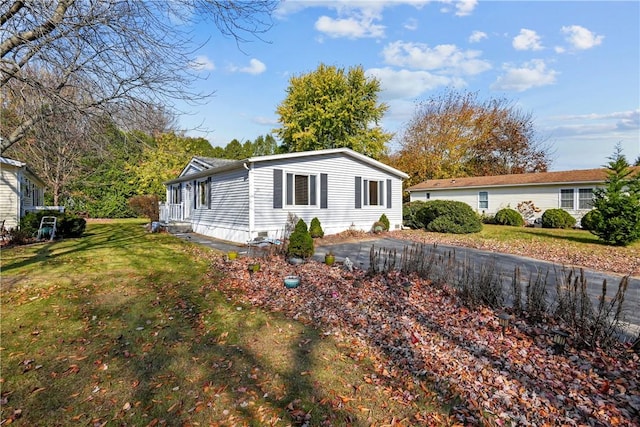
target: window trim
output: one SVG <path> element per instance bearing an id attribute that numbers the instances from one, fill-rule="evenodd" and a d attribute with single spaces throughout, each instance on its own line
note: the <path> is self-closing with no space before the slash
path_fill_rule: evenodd
<path id="1" fill-rule="evenodd" d="M 576 202 L 575 192 L 575 188 L 561 188 L 559 194 L 559 207 L 560 209 L 564 209 L 575 210 Z M 568 198 L 564 198 L 563 195 L 567 195 L 571 194 L 571 204 L 570 206 L 566 206 L 562 203 L 564 202 L 568 202 L 569 200 Z"/>
<path id="2" fill-rule="evenodd" d="M 578 206 L 577 205 L 578 210 L 589 210 L 593 209 L 594 195 L 594 188 L 578 188 L 578 196 L 577 200 Z M 588 199 L 581 197 L 584 191 L 585 193 L 587 190 L 590 194 L 590 199 L 586 200 Z M 589 205 L 585 207 L 584 208 L 583 203 Z"/>
<path id="3" fill-rule="evenodd" d="M 210 193 L 210 189 L 209 180 L 207 179 L 205 180 L 201 180 L 197 181 L 196 186 L 196 209 L 209 208 Z"/>
<path id="4" fill-rule="evenodd" d="M 488 210 L 489 208 L 489 192 L 487 191 L 479 191 L 478 194 L 478 209 L 481 210 Z M 485 205 L 487 206 L 483 206 L 483 203 L 487 204 Z M 483 196 L 484 195 L 487 197 L 483 198 Z"/>
<path id="5" fill-rule="evenodd" d="M 291 171 L 285 171 L 285 195 L 284 206 L 302 208 L 306 207 L 315 208 L 319 208 L 319 198 L 318 196 L 319 192 L 317 186 L 320 181 L 317 177 L 321 174 L 315 173 L 307 173 Z M 307 204 L 296 204 L 297 200 L 296 185 L 297 177 L 306 177 L 307 192 L 306 196 Z"/>
<path id="6" fill-rule="evenodd" d="M 384 190 L 385 182 L 384 180 L 374 179 L 362 179 L 362 189 L 363 206 L 386 207 L 385 200 L 385 194 Z M 376 203 L 374 204 L 371 203 L 371 191 L 374 184 L 376 188 Z"/>

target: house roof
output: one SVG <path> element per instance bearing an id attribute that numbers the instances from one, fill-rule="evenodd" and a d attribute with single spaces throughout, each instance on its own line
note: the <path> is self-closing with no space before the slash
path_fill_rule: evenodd
<path id="1" fill-rule="evenodd" d="M 197 156 L 192 159 L 200 163 L 208 169 L 220 167 L 236 161 L 237 160 L 227 159 Z"/>
<path id="2" fill-rule="evenodd" d="M 604 168 L 597 169 L 575 170 L 566 171 L 546 172 L 489 176 L 454 178 L 428 180 L 407 188 L 406 192 L 430 190 L 490 187 L 526 186 L 539 185 L 562 184 L 593 184 L 602 183 L 606 180 L 608 169 Z M 640 171 L 640 167 L 636 168 L 633 168 Z"/>
<path id="3" fill-rule="evenodd" d="M 225 162 L 207 169 L 186 176 L 182 176 L 166 182 L 164 184 L 171 184 L 204 177 L 211 175 L 211 174 L 239 168 L 249 168 L 249 164 L 273 161 L 285 161 L 291 159 L 326 155 L 337 154 L 343 154 L 393 174 L 403 179 L 409 178 L 407 174 L 390 166 L 347 148 L 334 148 L 321 150 L 298 152 L 252 157 L 240 160 L 215 159 L 200 157 L 196 157 L 193 159 L 226 160 Z"/>
<path id="4" fill-rule="evenodd" d="M 27 163 L 20 161 L 4 157 L 0 157 L 0 164 L 12 166 L 17 168 L 26 170 L 31 176 L 33 178 L 39 182 L 42 187 L 46 185 L 44 181 L 28 167 Z"/>

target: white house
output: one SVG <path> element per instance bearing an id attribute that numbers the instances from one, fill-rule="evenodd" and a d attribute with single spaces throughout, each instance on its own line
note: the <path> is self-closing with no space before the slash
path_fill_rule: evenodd
<path id="1" fill-rule="evenodd" d="M 346 148 L 331 149 L 254 157 L 236 161 L 196 157 L 191 160 L 178 177 L 165 183 L 167 190 L 167 203 L 161 207 L 161 221 L 189 221 L 194 232 L 226 240 L 244 243 L 257 237 L 282 238 L 290 212 L 308 223 L 315 217 L 319 219 L 325 234 L 334 234 L 348 229 L 369 230 L 384 212 L 393 230 L 402 226 L 402 182 L 408 175 L 371 158 Z"/>
<path id="2" fill-rule="evenodd" d="M 607 176 L 607 168 L 535 173 L 428 180 L 405 189 L 410 193 L 410 201 L 445 200 L 453 200 L 465 202 L 480 214 L 494 215 L 500 209 L 508 207 L 515 209 L 520 202 L 530 201 L 541 210 L 536 216 L 540 217 L 545 210 L 553 208 L 563 208 L 578 220 L 592 208 L 594 189 L 603 186 Z"/>
<path id="3" fill-rule="evenodd" d="M 26 163 L 4 157 L 0 157 L 0 222 L 4 221 L 4 227 L 8 229 L 17 227 L 22 216 L 28 211 L 44 204 L 44 199 L 45 183 L 39 178 L 28 168 Z"/>

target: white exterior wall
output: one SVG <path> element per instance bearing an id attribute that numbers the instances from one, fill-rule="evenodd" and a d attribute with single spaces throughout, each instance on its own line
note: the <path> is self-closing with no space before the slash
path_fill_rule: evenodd
<path id="1" fill-rule="evenodd" d="M 578 209 L 578 189 L 594 189 L 599 186 L 590 182 L 584 184 L 568 184 L 564 185 L 556 184 L 552 185 L 505 187 L 477 188 L 430 190 L 410 192 L 410 201 L 443 200 L 452 200 L 461 201 L 470 205 L 474 211 L 480 214 L 494 215 L 498 210 L 509 207 L 515 210 L 520 202 L 531 201 L 541 210 L 535 217 L 540 217 L 545 210 L 560 208 L 560 189 L 574 189 L 574 209 L 565 209 L 578 220 L 590 209 Z M 479 194 L 482 190 L 488 192 L 488 209 L 479 209 Z M 427 199 L 426 193 L 431 197 Z"/>
<path id="2" fill-rule="evenodd" d="M 238 169 L 213 175 L 210 187 L 211 209 L 204 206 L 192 210 L 191 223 L 194 232 L 220 239 L 244 243 L 251 240 L 249 229 L 249 183 L 248 172 L 244 169 Z M 188 198 L 193 204 L 193 198 Z"/>
<path id="3" fill-rule="evenodd" d="M 20 187 L 19 189 L 18 169 L 9 165 L 2 164 L 0 168 L 0 221 L 5 220 L 5 229 L 16 228 L 19 223 L 20 208 L 19 197 Z"/>
<path id="4" fill-rule="evenodd" d="M 260 233 L 275 238 L 282 238 L 289 213 L 293 213 L 310 225 L 312 219 L 317 216 L 326 235 L 342 232 L 352 227 L 359 230 L 369 231 L 384 212 L 388 218 L 392 229 L 400 228 L 402 221 L 402 180 L 396 176 L 350 157 L 337 154 L 324 156 L 313 156 L 289 159 L 285 161 L 262 162 L 255 164 L 252 173 L 254 211 L 252 239 Z M 287 173 L 317 175 L 316 184 L 316 206 L 286 206 L 286 177 Z M 384 181 L 383 206 L 367 206 L 363 203 L 360 209 L 355 208 L 355 176 L 360 176 L 364 180 L 373 180 Z M 281 169 L 283 173 L 283 208 L 273 208 L 274 186 L 273 169 Z M 320 209 L 320 173 L 327 173 L 327 209 Z M 386 208 L 386 179 L 392 180 L 392 208 Z"/>

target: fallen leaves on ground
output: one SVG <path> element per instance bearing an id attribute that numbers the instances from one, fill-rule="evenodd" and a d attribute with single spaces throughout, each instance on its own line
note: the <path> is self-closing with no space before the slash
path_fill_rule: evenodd
<path id="1" fill-rule="evenodd" d="M 534 426 L 553 425 L 594 425 L 627 426 L 640 425 L 640 361 L 637 355 L 624 346 L 606 353 L 599 349 L 581 350 L 569 347 L 565 354 L 554 354 L 549 330 L 543 326 L 532 326 L 522 321 L 512 322 L 503 336 L 495 313 L 491 309 L 469 310 L 461 305 L 454 291 L 445 286 L 436 286 L 425 280 L 395 272 L 384 275 L 369 276 L 363 271 L 349 272 L 337 266 L 330 267 L 314 261 L 295 267 L 279 257 L 261 261 L 262 271 L 250 274 L 246 266 L 254 259 L 244 258 L 230 263 L 217 256 L 212 261 L 213 270 L 226 272 L 225 278 L 210 285 L 242 303 L 263 307 L 315 326 L 352 347 L 355 361 L 360 350 L 379 354 L 378 376 L 368 381 L 402 376 L 428 380 L 435 387 L 444 403 L 461 402 L 452 408 L 452 418 L 463 425 L 485 424 Z M 283 277 L 290 274 L 300 275 L 301 283 L 297 289 L 286 289 L 283 284 Z M 412 400 L 411 392 L 401 397 L 408 406 Z M 403 285 L 408 281 L 413 284 L 408 293 Z M 416 413 L 415 420 L 425 415 Z"/>

